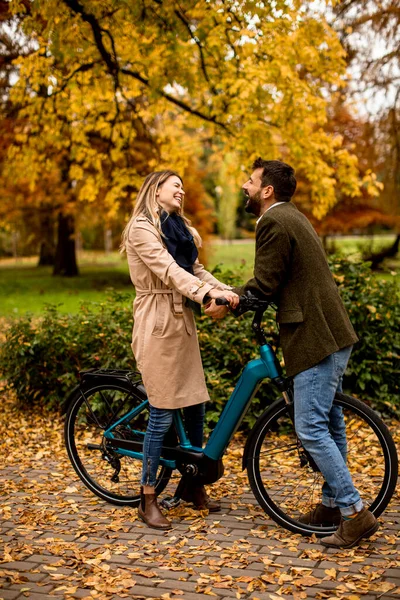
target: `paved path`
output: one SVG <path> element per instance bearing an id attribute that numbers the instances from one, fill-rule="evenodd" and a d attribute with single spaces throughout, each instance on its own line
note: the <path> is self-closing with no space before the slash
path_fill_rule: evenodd
<path id="1" fill-rule="evenodd" d="M 336 552 L 324 549 L 317 541 L 292 534 L 275 525 L 258 506 L 248 487 L 247 475 L 240 470 L 242 446 L 232 442 L 225 461 L 226 475 L 213 488 L 214 495 L 222 499 L 222 512 L 202 515 L 184 505 L 169 513 L 174 529 L 165 533 L 149 529 L 137 518 L 135 509 L 114 507 L 93 496 L 77 478 L 66 455 L 62 435 L 63 422 L 52 413 L 44 414 L 37 410 L 19 409 L 8 393 L 0 393 L 0 455 L 2 463 L 0 478 L 0 600 L 43 600 L 56 597 L 116 600 L 120 598 L 178 600 L 229 600 L 233 599 L 290 600 L 344 598 L 350 600 L 400 599 L 400 541 L 399 537 L 400 499 L 398 490 L 375 535 L 358 548 Z M 394 423 L 393 432 L 399 431 L 399 424 Z"/>
<path id="2" fill-rule="evenodd" d="M 8 463 L 2 472 L 0 484 L 3 488 L 1 538 L 3 555 L 0 566 L 0 598 L 7 600 L 21 599 L 40 600 L 61 596 L 68 598 L 151 598 L 197 600 L 244 598 L 265 599 L 341 598 L 370 600 L 400 598 L 400 541 L 398 537 L 400 516 L 399 495 L 381 521 L 382 527 L 371 541 L 363 543 L 361 548 L 338 552 L 323 549 L 316 541 L 299 537 L 282 530 L 261 512 L 248 489 L 245 474 L 228 473 L 224 481 L 215 486 L 216 494 L 222 497 L 222 513 L 202 516 L 187 508 L 176 509 L 172 516 L 174 524 L 172 531 L 163 534 L 149 529 L 136 519 L 135 510 L 115 508 L 94 497 L 77 480 L 64 455 L 53 456 L 36 431 L 38 440 L 30 461 Z M 23 438 L 18 441 L 16 432 L 8 442 L 12 445 L 23 442 L 16 456 L 24 457 Z"/>

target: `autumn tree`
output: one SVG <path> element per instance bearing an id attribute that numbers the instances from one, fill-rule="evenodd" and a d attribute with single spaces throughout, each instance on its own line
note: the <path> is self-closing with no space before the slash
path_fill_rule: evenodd
<path id="1" fill-rule="evenodd" d="M 169 165 L 183 171 L 194 155 L 200 155 L 204 145 L 224 154 L 234 153 L 237 158 L 237 170 L 246 169 L 255 157 L 282 158 L 292 163 L 308 183 L 314 212 L 321 217 L 335 203 L 337 184 L 350 196 L 358 196 L 362 185 L 374 186 L 359 177 L 356 157 L 343 147 L 341 138 L 324 131 L 331 91 L 342 87 L 346 66 L 344 52 L 337 35 L 320 14 L 314 14 L 298 0 L 293 2 L 255 3 L 249 0 L 189 0 L 183 4 L 176 1 L 151 0 L 116 2 L 112 0 L 40 0 L 30 3 L 12 0 L 9 5 L 15 16 L 21 19 L 23 34 L 35 42 L 36 52 L 17 58 L 18 78 L 11 92 L 11 99 L 28 125 L 18 130 L 18 141 L 9 150 L 8 174 L 13 177 L 28 176 L 34 190 L 39 186 L 44 172 L 63 157 L 62 181 L 67 191 L 68 206 L 59 213 L 72 225 L 66 237 L 73 240 L 72 222 L 82 203 L 95 205 L 99 197 L 111 213 L 130 200 L 145 171 Z"/>
<path id="2" fill-rule="evenodd" d="M 347 54 L 347 61 L 354 74 L 352 85 L 348 92 L 354 92 L 364 105 L 364 113 L 368 115 L 374 130 L 374 141 L 380 154 L 381 163 L 378 174 L 384 183 L 384 190 L 381 196 L 382 208 L 392 214 L 400 214 L 400 180 L 399 175 L 400 167 L 400 8 L 398 0 L 340 0 L 334 9 L 333 25 L 338 32 Z"/>
<path id="3" fill-rule="evenodd" d="M 334 6 L 332 24 L 337 31 L 346 50 L 347 61 L 353 74 L 353 79 L 347 90 L 348 96 L 355 98 L 364 121 L 368 121 L 369 137 L 365 139 L 370 148 L 370 168 L 374 170 L 383 185 L 383 189 L 378 198 L 372 201 L 364 202 L 364 222 L 391 225 L 398 233 L 395 243 L 387 249 L 387 256 L 393 256 L 398 250 L 400 239 L 399 225 L 400 207 L 400 180 L 399 176 L 400 158 L 400 10 L 398 0 L 385 0 L 381 1 L 341 0 Z M 370 255 L 372 261 L 375 265 L 384 258 L 384 251 L 378 255 Z M 358 214 L 361 206 L 357 206 Z"/>

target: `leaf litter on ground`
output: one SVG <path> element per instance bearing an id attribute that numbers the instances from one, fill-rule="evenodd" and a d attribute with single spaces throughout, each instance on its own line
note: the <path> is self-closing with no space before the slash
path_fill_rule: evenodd
<path id="1" fill-rule="evenodd" d="M 169 532 L 161 533 L 148 529 L 138 520 L 135 509 L 116 507 L 105 503 L 90 493 L 77 478 L 68 460 L 63 442 L 63 419 L 43 409 L 20 409 L 3 384 L 0 392 L 2 396 L 0 429 L 3 463 L 0 513 L 2 518 L 1 534 L 5 540 L 0 557 L 0 587 L 18 589 L 28 598 L 35 575 L 46 573 L 46 578 L 34 582 L 35 590 L 52 584 L 52 592 L 68 598 L 141 598 L 140 594 L 135 596 L 135 587 L 144 586 L 161 591 L 153 597 L 168 600 L 184 598 L 186 592 L 178 587 L 180 582 L 190 583 L 192 591 L 205 597 L 224 597 L 226 589 L 234 591 L 237 598 L 261 598 L 302 600 L 308 597 L 307 590 L 317 588 L 315 598 L 341 598 L 356 600 L 366 594 L 400 596 L 400 587 L 388 580 L 391 569 L 398 569 L 399 539 L 392 529 L 382 530 L 379 541 L 348 550 L 326 551 L 317 541 L 292 534 L 273 523 L 251 497 L 246 474 L 241 471 L 242 440 L 235 438 L 224 460 L 226 475 L 213 488 L 213 496 L 226 500 L 222 513 L 209 515 L 205 511 L 200 513 L 184 503 L 169 513 L 175 527 Z M 176 589 L 164 591 L 163 584 L 172 578 Z M 26 568 L 20 572 L 12 563 L 26 563 Z M 392 523 L 399 523 L 400 516 L 397 511 L 391 518 Z M 392 504 L 399 506 L 399 492 Z M 325 561 L 330 565 L 323 569 L 318 566 Z"/>

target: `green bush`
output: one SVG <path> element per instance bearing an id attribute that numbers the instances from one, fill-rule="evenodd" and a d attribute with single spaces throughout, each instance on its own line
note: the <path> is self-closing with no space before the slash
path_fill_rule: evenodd
<path id="1" fill-rule="evenodd" d="M 60 314 L 55 306 L 47 307 L 44 316 L 38 319 L 28 315 L 13 321 L 8 329 L 6 339 L 0 350 L 0 368 L 10 387 L 14 389 L 20 402 L 25 405 L 41 401 L 54 408 L 62 407 L 70 391 L 77 383 L 79 371 L 93 367 L 134 369 L 135 365 L 130 346 L 132 326 L 132 294 L 115 294 L 103 303 L 83 305 L 78 315 Z M 332 269 L 351 319 L 361 341 L 355 346 L 344 383 L 345 390 L 369 401 L 373 407 L 381 412 L 400 415 L 399 384 L 400 327 L 398 294 L 395 284 L 373 278 L 367 264 L 352 264 L 340 258 L 332 261 Z M 249 360 L 257 356 L 257 348 L 251 332 L 251 313 L 238 318 L 230 317 L 216 323 L 203 316 L 198 319 L 198 330 L 204 368 L 212 401 L 207 410 L 208 423 L 215 422 L 234 386 L 243 365 Z M 265 383 L 261 387 L 244 422 L 245 426 L 251 426 L 258 415 L 278 394 Z M 264 328 L 274 348 L 278 340 L 273 311 L 266 313 Z M 237 283 L 239 276 L 226 272 L 217 276 L 230 283 Z"/>
<path id="2" fill-rule="evenodd" d="M 371 274 L 370 263 L 352 263 L 342 258 L 335 260 L 333 257 L 331 267 L 350 318 L 360 340 L 354 347 L 344 381 L 344 387 L 354 395 L 369 402 L 377 410 L 383 414 L 390 414 L 400 416 L 400 315 L 399 290 L 395 280 L 389 282 Z"/>
<path id="3" fill-rule="evenodd" d="M 6 340 L 0 349 L 0 370 L 10 386 L 15 390 L 18 400 L 23 404 L 32 404 L 40 400 L 51 408 L 62 407 L 69 393 L 77 383 L 79 371 L 94 367 L 134 369 L 135 365 L 130 346 L 132 323 L 132 314 L 128 299 L 132 300 L 133 295 L 115 293 L 102 304 L 93 303 L 83 304 L 79 313 L 71 315 L 60 313 L 56 306 L 48 305 L 40 318 L 28 314 L 13 321 L 6 335 Z"/>

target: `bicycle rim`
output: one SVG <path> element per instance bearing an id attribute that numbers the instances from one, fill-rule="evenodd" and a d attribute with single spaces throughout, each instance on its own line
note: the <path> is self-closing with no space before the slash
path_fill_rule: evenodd
<path id="1" fill-rule="evenodd" d="M 303 524 L 298 521 L 299 517 L 313 509 L 321 500 L 322 485 L 324 481 L 321 473 L 313 470 L 308 461 L 302 467 L 301 456 L 296 435 L 284 400 L 279 400 L 260 419 L 254 428 L 249 448 L 248 473 L 252 490 L 263 509 L 277 522 L 291 531 L 305 535 L 327 535 L 336 529 L 335 525 L 316 526 Z M 354 483 L 366 507 L 379 517 L 392 497 L 397 481 L 398 465 L 395 445 L 386 426 L 370 408 L 360 401 L 342 394 L 337 394 L 334 403 L 342 408 L 346 425 L 347 449 L 347 464 Z"/>
<path id="2" fill-rule="evenodd" d="M 137 506 L 140 499 L 140 483 L 142 471 L 142 460 L 125 456 L 112 448 L 110 441 L 104 437 L 104 431 L 141 402 L 130 390 L 118 385 L 108 385 L 93 388 L 82 395 L 78 389 L 75 397 L 72 401 L 65 421 L 65 442 L 69 457 L 75 470 L 85 485 L 95 494 L 107 502 L 118 505 Z M 132 421 L 117 426 L 115 433 L 119 438 L 143 441 L 148 419 L 148 411 L 146 407 Z M 159 494 L 165 488 L 172 473 L 171 469 L 161 466 L 157 474 L 156 493 Z"/>

